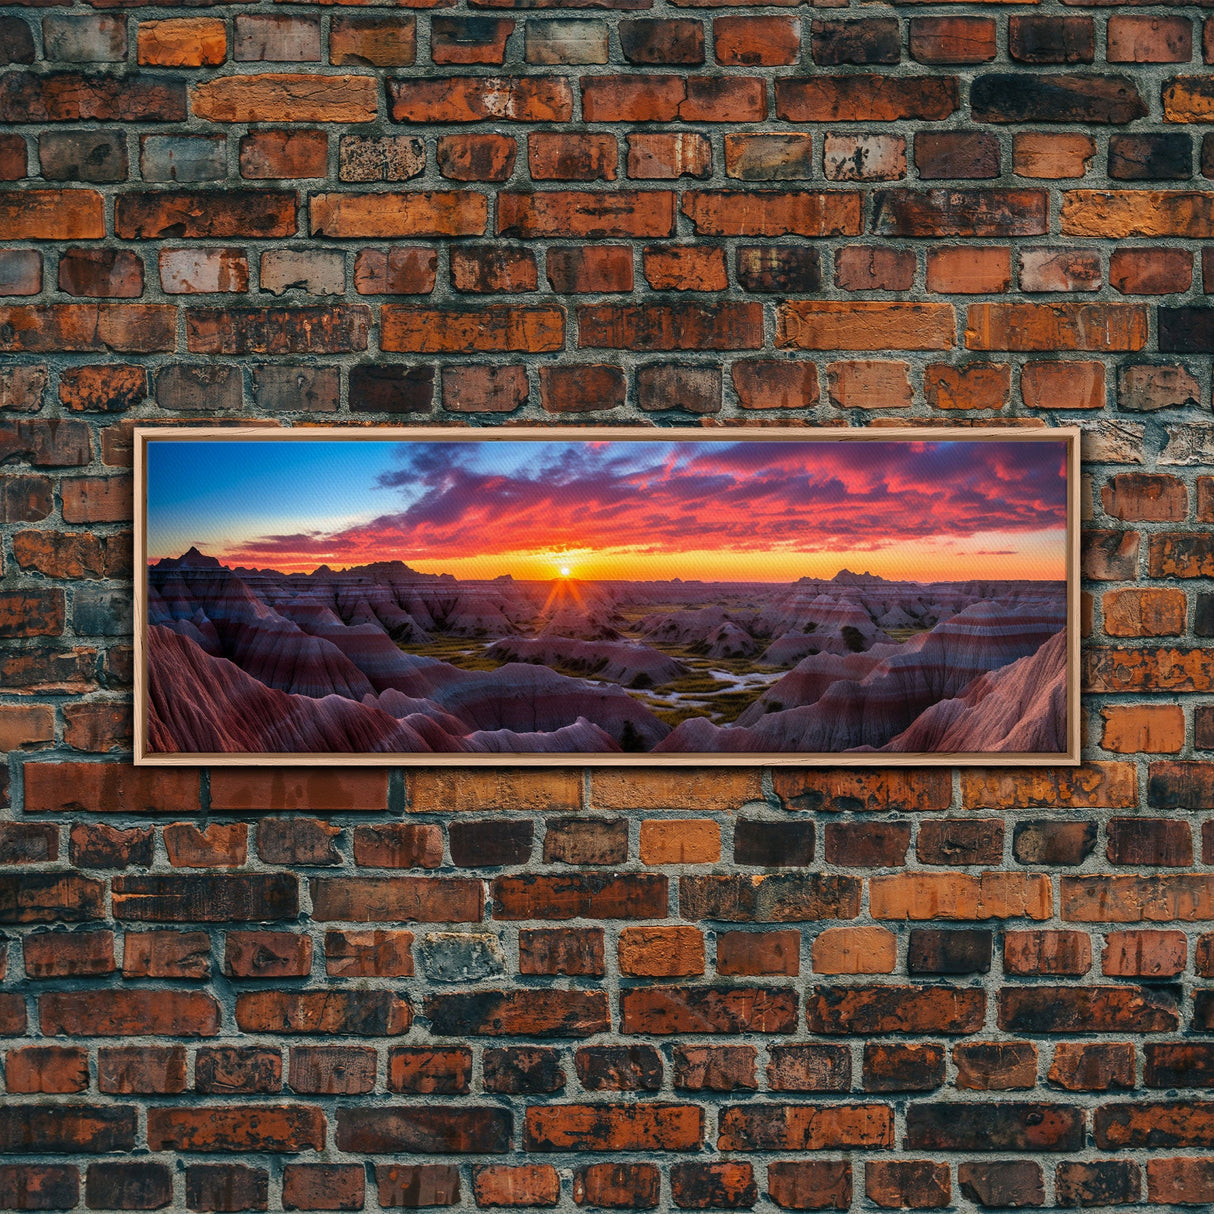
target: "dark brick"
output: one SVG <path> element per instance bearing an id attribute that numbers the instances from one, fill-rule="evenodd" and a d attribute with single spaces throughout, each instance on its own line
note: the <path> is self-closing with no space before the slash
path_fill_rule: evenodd
<path id="1" fill-rule="evenodd" d="M 267 1209 L 269 1180 L 267 1170 L 236 1164 L 199 1164 L 186 1167 L 185 1172 L 186 1205 L 190 1210 L 215 1212 L 262 1211 Z"/>
<path id="2" fill-rule="evenodd" d="M 1122 180 L 1173 180 L 1190 178 L 1193 170 L 1191 137 L 1185 133 L 1151 134 L 1122 134 L 1111 135 L 1109 146 L 1108 172 L 1110 177 Z"/>
<path id="3" fill-rule="evenodd" d="M 557 1050 L 544 1048 L 512 1048 L 486 1049 L 482 1060 L 484 1089 L 488 1092 L 511 1094 L 535 1094 L 559 1091 L 565 1086 L 566 1076 Z"/>
<path id="4" fill-rule="evenodd" d="M 740 245 L 736 253 L 736 268 L 739 285 L 744 289 L 755 293 L 788 294 L 810 294 L 820 290 L 822 281 L 819 254 L 817 250 L 806 245 L 776 245 L 762 246 Z"/>
<path id="5" fill-rule="evenodd" d="M 163 1164 L 128 1160 L 121 1163 L 91 1163 L 86 1172 L 85 1197 L 87 1205 L 93 1209 L 148 1210 L 163 1208 L 171 1203 L 173 1195 L 172 1172 Z"/>
<path id="6" fill-rule="evenodd" d="M 1083 1146 L 1084 1112 L 1072 1106 L 1045 1103 L 1015 1102 L 978 1103 L 941 1102 L 913 1104 L 907 1110 L 905 1146 L 911 1149 L 951 1151 L 980 1151 L 1003 1150 L 1076 1152 Z"/>
<path id="7" fill-rule="evenodd" d="M 1013 835 L 1013 854 L 1020 864 L 1055 866 L 1079 865 L 1093 851 L 1096 841 L 1096 822 L 1089 820 L 1031 820 L 1016 823 Z"/>
<path id="8" fill-rule="evenodd" d="M 770 821 L 752 818 L 741 818 L 736 822 L 734 830 L 734 861 L 739 864 L 766 867 L 806 867 L 812 862 L 814 854 L 815 829 L 813 822 L 787 821 Z"/>
<path id="9" fill-rule="evenodd" d="M 600 1046 L 579 1048 L 575 1054 L 575 1065 L 579 1080 L 586 1090 L 657 1091 L 662 1086 L 663 1068 L 661 1056 L 652 1045 L 629 1045 L 624 1046 Z"/>
<path id="10" fill-rule="evenodd" d="M 1198 353 L 1214 352 L 1214 308 L 1200 307 L 1181 307 L 1173 308 L 1159 307 L 1157 311 L 1159 332 L 1158 347 L 1161 352 Z"/>
<path id="11" fill-rule="evenodd" d="M 428 413 L 433 408 L 434 386 L 434 368 L 430 366 L 411 367 L 395 364 L 363 364 L 351 368 L 349 383 L 349 408 L 355 412 Z"/>
<path id="12" fill-rule="evenodd" d="M 1045 1200 L 1042 1169 L 1039 1164 L 1028 1160 L 990 1162 L 964 1162 L 959 1165 L 958 1178 L 962 1194 L 983 1207 L 997 1209 L 1035 1207 L 1044 1205 Z"/>
<path id="13" fill-rule="evenodd" d="M 901 40 L 898 20 L 894 17 L 862 20 L 814 20 L 811 25 L 811 48 L 814 61 L 820 66 L 876 64 L 894 64 L 899 62 Z"/>
<path id="14" fill-rule="evenodd" d="M 946 1060 L 943 1047 L 935 1044 L 867 1044 L 864 1049 L 863 1064 L 863 1087 L 866 1092 L 928 1091 L 936 1089 L 944 1083 Z"/>
<path id="15" fill-rule="evenodd" d="M 918 928 L 911 930 L 908 941 L 907 968 L 910 974 L 958 974 L 989 973 L 992 955 L 992 932 L 980 929 L 961 929 L 945 930 Z"/>
<path id="16" fill-rule="evenodd" d="M 1055 1178 L 1055 1191 L 1058 1204 L 1063 1207 L 1100 1207 L 1138 1202 L 1141 1194 L 1141 1170 L 1138 1163 L 1128 1160 L 1095 1160 L 1088 1162 L 1065 1162 L 1058 1165 Z"/>
<path id="17" fill-rule="evenodd" d="M 1121 125 L 1146 116 L 1147 107 L 1132 79 L 1124 76 L 989 73 L 976 77 L 971 89 L 971 112 L 976 121 L 998 123 L 1089 123 Z"/>
<path id="18" fill-rule="evenodd" d="M 496 819 L 470 822 L 453 822 L 448 830 L 452 862 L 459 867 L 488 867 L 523 864 L 530 858 L 533 831 L 532 822 Z"/>
<path id="19" fill-rule="evenodd" d="M 1009 51 L 1012 58 L 1021 62 L 1036 64 L 1092 63 L 1095 56 L 1094 22 L 1091 17 L 1017 16 L 1009 18 Z"/>

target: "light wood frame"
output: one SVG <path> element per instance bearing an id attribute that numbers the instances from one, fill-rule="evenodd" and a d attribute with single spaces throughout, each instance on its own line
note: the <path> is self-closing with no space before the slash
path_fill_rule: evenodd
<path id="1" fill-rule="evenodd" d="M 544 427 L 319 427 L 272 428 L 253 424 L 229 427 L 168 426 L 136 427 L 134 431 L 134 620 L 134 760 L 137 765 L 160 766 L 549 766 L 814 766 L 853 767 L 958 766 L 1074 766 L 1080 762 L 1081 726 L 1079 651 L 1080 433 L 1078 427 L 895 427 L 841 428 L 716 426 L 699 429 L 564 426 Z M 890 753 L 886 752 L 582 753 L 281 753 L 259 754 L 149 752 L 146 746 L 148 681 L 147 656 L 147 620 L 146 447 L 148 442 L 233 441 L 305 442 L 310 441 L 413 441 L 486 442 L 557 441 L 576 439 L 676 441 L 923 442 L 960 441 L 1065 442 L 1067 475 L 1066 575 L 1067 687 L 1067 750 L 1063 753 Z"/>

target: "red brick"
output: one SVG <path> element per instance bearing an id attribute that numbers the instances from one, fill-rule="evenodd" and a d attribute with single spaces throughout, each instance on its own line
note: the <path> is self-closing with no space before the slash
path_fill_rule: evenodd
<path id="1" fill-rule="evenodd" d="M 909 378 L 910 368 L 908 363 L 898 360 L 850 360 L 830 363 L 827 367 L 827 388 L 830 405 L 843 410 L 861 408 L 908 408 L 912 403 L 913 394 Z"/>
<path id="2" fill-rule="evenodd" d="M 996 57 L 996 23 L 992 18 L 973 16 L 954 17 L 913 17 L 909 24 L 909 47 L 912 57 L 921 64 L 975 64 L 989 62 Z"/>
<path id="3" fill-rule="evenodd" d="M 413 65 L 416 55 L 416 20 L 396 13 L 388 17 L 338 14 L 331 19 L 329 39 L 329 61 L 336 65 L 388 67 Z"/>
<path id="4" fill-rule="evenodd" d="M 1090 968 L 1092 958 L 1090 938 L 1082 932 L 1041 930 L 1037 931 L 1010 931 L 1005 934 L 1004 951 L 1004 966 L 1008 973 L 1019 975 L 1055 974 L 1073 976 L 1085 974 Z"/>
<path id="5" fill-rule="evenodd" d="M 1160 295 L 1189 291 L 1193 277 L 1193 262 L 1190 250 L 1163 248 L 1118 248 L 1111 253 L 1109 281 L 1111 285 L 1122 294 L 1137 294 Z"/>
<path id="6" fill-rule="evenodd" d="M 914 255 L 908 251 L 890 249 L 880 246 L 860 246 L 853 245 L 837 250 L 835 261 L 835 284 L 847 291 L 869 290 L 908 291 L 913 285 L 916 263 Z"/>
<path id="7" fill-rule="evenodd" d="M 776 79 L 776 110 L 779 117 L 790 122 L 878 122 L 902 119 L 943 120 L 958 108 L 958 87 L 956 78 L 925 75 L 902 77 L 857 73 L 850 75 L 821 75 L 809 77 Z"/>
<path id="8" fill-rule="evenodd" d="M 865 1165 L 865 1196 L 881 1209 L 929 1209 L 942 1208 L 951 1204 L 951 1184 L 949 1164 L 920 1160 L 869 1160 Z"/>
<path id="9" fill-rule="evenodd" d="M 573 1197 L 576 1204 L 602 1208 L 654 1209 L 658 1204 L 661 1178 L 657 1167 L 651 1163 L 606 1163 L 581 1166 L 574 1172 Z"/>
<path id="10" fill-rule="evenodd" d="M 365 1174 L 363 1166 L 358 1164 L 287 1164 L 283 1172 L 282 1202 L 284 1210 L 360 1210 L 364 1208 L 365 1192 Z"/>
<path id="11" fill-rule="evenodd" d="M 241 176 L 247 179 L 288 180 L 322 177 L 326 176 L 328 137 L 325 132 L 316 130 L 280 130 L 269 129 L 252 131 L 239 139 L 239 164 Z"/>
<path id="12" fill-rule="evenodd" d="M 1101 744 L 1104 749 L 1126 754 L 1141 753 L 1179 753 L 1185 745 L 1185 718 L 1181 705 L 1153 704 L 1137 705 L 1112 705 L 1101 709 L 1103 728 Z"/>
<path id="13" fill-rule="evenodd" d="M 605 971 L 604 958 L 604 934 L 601 928 L 524 929 L 519 932 L 519 966 L 521 974 L 556 974 L 602 976 Z"/>
<path id="14" fill-rule="evenodd" d="M 1011 389 L 1011 367 L 1005 364 L 974 363 L 962 366 L 928 364 L 924 374 L 924 392 L 929 405 L 941 409 L 975 409 L 998 410 L 1009 402 Z"/>
<path id="15" fill-rule="evenodd" d="M 625 403 L 626 388 L 624 374 L 620 367 L 606 365 L 582 364 L 565 366 L 541 366 L 540 371 L 541 404 L 547 411 L 558 413 L 598 411 L 617 408 Z"/>
<path id="16" fill-rule="evenodd" d="M 112 973 L 116 969 L 113 932 L 105 930 L 73 932 L 40 932 L 26 936 L 23 943 L 24 969 L 29 978 L 86 977 Z"/>
<path id="17" fill-rule="evenodd" d="M 332 977 L 405 977 L 413 975 L 414 967 L 411 950 L 413 939 L 412 932 L 381 929 L 369 930 L 329 930 L 325 935 L 326 972 Z"/>
<path id="18" fill-rule="evenodd" d="M 171 18 L 138 22 L 137 59 L 141 65 L 169 67 L 190 67 L 217 66 L 225 61 L 227 50 L 226 26 L 223 21 L 213 18 Z"/>
<path id="19" fill-rule="evenodd" d="M 774 1091 L 817 1092 L 846 1091 L 851 1088 L 852 1072 L 850 1051 L 847 1046 L 831 1044 L 811 1044 L 807 1045 L 773 1045 L 769 1047 L 770 1062 L 767 1068 L 768 1087 Z"/>
<path id="20" fill-rule="evenodd" d="M 0 193 L 0 238 L 7 240 L 66 240 L 97 239 L 106 235 L 101 195 L 92 190 L 40 190 L 34 189 Z"/>
<path id="21" fill-rule="evenodd" d="M 627 133 L 627 176 L 633 179 L 660 180 L 675 180 L 684 176 L 703 178 L 710 174 L 712 162 L 711 146 L 705 135 L 692 132 Z"/>
<path id="22" fill-rule="evenodd" d="M 1010 250 L 1002 247 L 977 247 L 959 246 L 929 250 L 927 262 L 927 286 L 930 291 L 959 294 L 984 294 L 1004 292 L 1010 284 Z"/>
<path id="23" fill-rule="evenodd" d="M 819 1150 L 858 1147 L 892 1146 L 893 1142 L 893 1110 L 885 1104 L 836 1104 L 821 1106 L 806 1104 L 753 1104 L 723 1107 L 720 1114 L 720 1132 L 717 1145 L 721 1151 Z"/>
<path id="24" fill-rule="evenodd" d="M 560 1178 L 556 1168 L 545 1164 L 525 1164 L 514 1166 L 502 1164 L 478 1166 L 473 1171 L 473 1193 L 478 1208 L 527 1207 L 546 1207 L 558 1204 L 561 1190 Z"/>
<path id="25" fill-rule="evenodd" d="M 611 192 L 537 191 L 524 194 L 505 192 L 498 197 L 497 231 L 499 235 L 529 238 L 546 236 L 603 238 L 672 235 L 674 228 L 674 195 L 666 191 L 639 191 L 619 190 Z"/>
<path id="26" fill-rule="evenodd" d="M 527 1107 L 523 1146 L 530 1151 L 624 1151 L 695 1150 L 701 1146 L 704 1134 L 704 1110 L 696 1106 L 646 1103 L 617 1104 L 597 1103 L 592 1105 L 554 1104 Z"/>
<path id="27" fill-rule="evenodd" d="M 125 932 L 124 941 L 123 976 L 128 977 L 205 979 L 210 976 L 210 949 L 209 938 L 205 932 L 167 931 Z"/>
<path id="28" fill-rule="evenodd" d="M 955 343 L 955 321 L 952 307 L 944 304 L 873 301 L 823 302 L 795 301 L 777 305 L 776 348 L 864 350 L 935 350 L 951 348 Z"/>
<path id="29" fill-rule="evenodd" d="M 417 1164 L 413 1165 L 376 1165 L 375 1172 L 378 1197 L 381 1205 L 388 1208 L 397 1206 L 420 1207 L 458 1205 L 460 1198 L 460 1173 L 458 1167 L 444 1164 Z"/>
<path id="30" fill-rule="evenodd" d="M 12 352 L 30 351 L 149 353 L 172 350 L 176 345 L 176 308 L 167 305 L 99 303 L 95 304 L 12 305 L 0 307 L 0 350 Z"/>
<path id="31" fill-rule="evenodd" d="M 1214 1161 L 1208 1158 L 1152 1158 L 1147 1161 L 1147 1194 L 1149 1202 L 1165 1204 L 1206 1204 L 1214 1201 Z M 1139 1196 L 1139 1187 L 1135 1184 L 1131 1200 L 1136 1201 Z"/>
<path id="32" fill-rule="evenodd" d="M 677 1090 L 726 1092 L 738 1089 L 753 1089 L 757 1087 L 756 1072 L 756 1052 L 754 1046 L 688 1046 L 676 1044 L 673 1048 L 674 1070 L 674 1085 Z"/>
<path id="33" fill-rule="evenodd" d="M 389 114 L 395 122 L 436 123 L 498 121 L 567 123 L 572 116 L 572 94 L 568 80 L 554 77 L 486 77 L 468 76 L 442 79 L 392 80 L 388 82 Z"/>
<path id="34" fill-rule="evenodd" d="M 681 1162 L 672 1165 L 670 1176 L 672 1196 L 676 1206 L 685 1209 L 739 1209 L 752 1207 L 758 1199 L 758 1189 L 754 1179 L 752 1164 L 745 1162 L 722 1161 L 709 1163 Z"/>
<path id="35" fill-rule="evenodd" d="M 719 17 L 713 19 L 713 33 L 715 56 L 718 63 L 727 66 L 758 66 L 785 65 L 797 63 L 800 52 L 800 25 L 797 18 L 784 16 L 756 17 Z"/>
<path id="36" fill-rule="evenodd" d="M 668 303 L 580 305 L 577 310 L 579 347 L 642 350 L 710 350 L 758 348 L 762 343 L 762 306 L 750 303 Z"/>
<path id="37" fill-rule="evenodd" d="M 672 64 L 701 64 L 705 58 L 703 25 L 697 20 L 643 20 L 622 20 L 619 25 L 620 46 L 625 59 L 630 63 L 649 65 Z"/>
<path id="38" fill-rule="evenodd" d="M 1036 1086 L 1037 1074 L 1037 1048 L 1030 1042 L 968 1042 L 954 1046 L 952 1053 L 957 1070 L 956 1088 L 987 1091 L 996 1090 L 1030 1089 Z"/>
<path id="39" fill-rule="evenodd" d="M 213 996 L 202 992 L 165 990 L 111 989 L 75 992 L 67 991 L 44 993 L 39 996 L 39 1013 L 43 1035 L 112 1037 L 147 1035 L 180 1036 L 214 1036 L 219 1032 L 220 1010 Z"/>
<path id="40" fill-rule="evenodd" d="M 801 191 L 797 192 L 721 190 L 709 191 L 692 190 L 684 193 L 681 209 L 701 236 L 768 236 L 799 235 L 804 236 L 859 235 L 862 223 L 859 193 Z"/>
<path id="41" fill-rule="evenodd" d="M 436 145 L 436 158 L 439 171 L 446 179 L 461 181 L 505 181 L 512 173 L 517 153 L 517 146 L 514 139 L 498 134 L 440 135 Z"/>
<path id="42" fill-rule="evenodd" d="M 124 1047 L 102 1047 L 98 1049 L 98 1090 L 109 1094 L 176 1094 L 185 1090 L 187 1084 L 185 1047 L 181 1046 L 128 1046 Z"/>
<path id="43" fill-rule="evenodd" d="M 10 1051 L 5 1056 L 4 1069 L 6 1090 L 10 1093 L 45 1093 L 49 1094 L 78 1093 L 87 1090 L 89 1083 L 88 1052 L 80 1047 L 52 1046 L 28 1046 Z"/>
<path id="44" fill-rule="evenodd" d="M 127 250 L 71 248 L 64 251 L 60 258 L 58 286 L 63 293 L 77 297 L 100 298 L 137 298 L 142 294 L 144 285 L 143 264 L 138 254 Z"/>
<path id="45" fill-rule="evenodd" d="M 477 293 L 513 293 L 534 290 L 537 284 L 537 270 L 534 255 L 530 250 L 495 246 L 467 246 L 451 250 L 451 282 L 457 291 Z"/>
<path id="46" fill-rule="evenodd" d="M 1106 591 L 1101 599 L 1105 632 L 1111 636 L 1123 637 L 1180 635 L 1185 629 L 1186 603 L 1184 592 L 1177 590 L 1126 589 Z"/>
<path id="47" fill-rule="evenodd" d="M 1107 38 L 1107 60 L 1112 63 L 1187 63 L 1192 57 L 1192 26 L 1188 17 L 1173 17 L 1112 15 L 1109 20 Z"/>
<path id="48" fill-rule="evenodd" d="M 230 931 L 226 934 L 224 967 L 225 972 L 235 977 L 262 978 L 307 977 L 311 971 L 312 953 L 312 942 L 309 937 L 286 931 Z"/>
<path id="49" fill-rule="evenodd" d="M 59 829 L 56 824 L 28 823 L 0 823 L 0 864 L 17 864 L 53 862 L 59 858 Z M 12 729 L 18 737 L 24 730 L 24 725 L 11 721 L 9 713 L 0 713 L 0 730 L 7 732 Z M 51 716 L 46 711 L 46 706 L 31 706 L 27 710 L 41 718 Z M 53 718 L 45 722 L 48 732 L 53 735 Z M 26 706 L 5 706 L 15 708 L 19 713 Z M 9 738 L 14 737 L 14 733 L 9 733 Z"/>
<path id="50" fill-rule="evenodd" d="M 321 1149 L 325 1144 L 325 1121 L 321 1109 L 303 1105 L 251 1105 L 217 1106 L 195 1105 L 188 1107 L 156 1107 L 148 1110 L 148 1143 L 151 1150 L 205 1151 L 222 1153 L 240 1151 L 294 1153 L 312 1148 Z"/>
<path id="51" fill-rule="evenodd" d="M 346 811 L 382 811 L 387 809 L 387 776 L 384 772 L 348 770 L 332 771 L 280 768 L 273 771 L 256 772 L 247 769 L 217 770 L 211 775 L 211 807 L 213 811 L 230 812 L 279 810 Z"/>
<path id="52" fill-rule="evenodd" d="M 385 990 L 299 991 L 264 990 L 237 995 L 236 1020 L 239 1027 L 247 1032 L 271 1032 L 392 1036 L 407 1031 L 412 1021 L 412 1011 L 407 1001 Z"/>
<path id="53" fill-rule="evenodd" d="M 603 1032 L 609 1025 L 606 997 L 601 991 L 547 991 L 543 1000 L 537 1002 L 528 990 L 499 990 L 429 995 L 425 1003 L 425 1013 L 431 1021 L 431 1030 L 434 1035 L 466 1037 L 470 1035 L 584 1037 Z"/>
<path id="54" fill-rule="evenodd" d="M 195 1065 L 195 1089 L 205 1093 L 273 1093 L 281 1090 L 282 1064 L 280 1051 L 270 1049 L 227 1047 L 204 1047 L 197 1050 Z"/>
<path id="55" fill-rule="evenodd" d="M 562 309 L 555 307 L 528 307 L 506 304 L 464 309 L 438 309 L 409 305 L 387 304 L 381 310 L 380 346 L 383 350 L 430 353 L 452 352 L 520 351 L 537 353 L 559 350 L 563 347 L 565 317 Z"/>
<path id="56" fill-rule="evenodd" d="M 820 400 L 816 365 L 808 362 L 744 360 L 733 363 L 731 375 L 739 403 L 744 408 L 812 408 Z"/>
<path id="57" fill-rule="evenodd" d="M 807 998 L 807 1022 L 811 1032 L 835 1035 L 843 1034 L 928 1033 L 969 1034 L 981 1028 L 986 1006 L 986 995 L 981 989 L 924 988 L 890 985 L 868 986 L 827 986 L 810 988 Z"/>
<path id="58" fill-rule="evenodd" d="M 548 280 L 554 291 L 562 294 L 581 293 L 606 293 L 631 291 L 633 286 L 633 266 L 631 250 L 624 246 L 591 246 L 582 248 L 550 248 L 547 254 L 546 267 Z"/>
<path id="59" fill-rule="evenodd" d="M 850 812 L 927 811 L 945 809 L 951 802 L 951 783 L 942 772 L 865 771 L 826 768 L 813 773 L 785 770 L 773 772 L 775 794 L 788 809 L 833 812 Z"/>
<path id="60" fill-rule="evenodd" d="M 963 131 L 935 132 L 925 131 L 916 134 L 914 140 L 914 161 L 920 180 L 961 179 L 991 179 L 1000 176 L 1000 152 L 997 138 L 989 133 Z"/>
<path id="61" fill-rule="evenodd" d="M 210 238 L 227 236 L 260 237 L 291 236 L 295 235 L 297 205 L 295 193 L 285 191 L 244 189 L 227 191 L 165 191 L 124 193 L 117 198 L 115 214 L 115 234 L 126 241 L 171 236 L 175 238 Z"/>
<path id="62" fill-rule="evenodd" d="M 696 122 L 755 122 L 766 118 L 766 96 L 762 81 L 752 77 L 715 77 L 660 75 L 622 75 L 582 78 L 583 118 L 589 122 L 666 122 L 677 120 Z"/>
<path id="63" fill-rule="evenodd" d="M 533 180 L 610 181 L 615 179 L 618 159 L 617 140 L 613 134 L 578 134 L 558 132 L 533 132 L 528 135 L 528 169 Z"/>
<path id="64" fill-rule="evenodd" d="M 508 40 L 515 27 L 515 21 L 506 19 L 443 17 L 436 16 L 431 19 L 431 56 L 435 64 L 501 64 L 504 60 Z"/>
<path id="65" fill-rule="evenodd" d="M 401 1047 L 390 1050 L 388 1060 L 388 1090 L 396 1092 L 409 1092 L 419 1094 L 461 1094 L 469 1092 L 472 1073 L 472 1051 L 464 1047 L 451 1048 Z"/>
<path id="66" fill-rule="evenodd" d="M 221 1211 L 266 1210 L 268 1206 L 269 1175 L 266 1170 L 234 1164 L 189 1165 L 185 1169 L 185 1189 L 187 1206 L 192 1210 L 207 1211 Z"/>
<path id="67" fill-rule="evenodd" d="M 717 972 L 724 975 L 755 976 L 770 974 L 797 976 L 800 972 L 800 932 L 794 931 L 755 933 L 734 931 L 719 933 L 717 937 L 716 962 Z"/>
<path id="68" fill-rule="evenodd" d="M 25 766 L 25 808 L 31 812 L 52 812 L 197 813 L 199 802 L 199 776 L 197 771 L 158 770 L 113 763 L 59 763 L 46 765 L 30 763 Z"/>
<path id="69" fill-rule="evenodd" d="M 852 1203 L 852 1176 L 850 1163 L 843 1161 L 773 1161 L 768 1166 L 768 1191 L 774 1203 L 784 1209 L 803 1210 L 849 1210 Z"/>
<path id="70" fill-rule="evenodd" d="M 669 245 L 646 248 L 644 252 L 644 273 L 649 285 L 656 290 L 676 290 L 717 291 L 724 290 L 728 284 L 724 250 L 692 245 Z"/>

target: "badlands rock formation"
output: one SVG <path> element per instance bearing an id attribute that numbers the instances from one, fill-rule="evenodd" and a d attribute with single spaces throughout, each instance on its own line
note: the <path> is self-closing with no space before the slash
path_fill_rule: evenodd
<path id="1" fill-rule="evenodd" d="M 1064 588 L 1060 584 L 892 583 L 865 573 L 779 584 L 678 582 L 470 581 L 419 572 L 398 561 L 304 574 L 235 568 L 193 550 L 150 566 L 148 583 L 149 747 L 157 752 L 355 752 L 775 752 L 1060 750 L 1065 726 Z"/>

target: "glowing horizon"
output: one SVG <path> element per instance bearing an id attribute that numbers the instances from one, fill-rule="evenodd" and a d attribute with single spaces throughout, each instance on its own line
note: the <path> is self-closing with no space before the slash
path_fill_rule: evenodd
<path id="1" fill-rule="evenodd" d="M 506 574 L 520 580 L 669 580 L 787 582 L 803 577 L 831 578 L 843 568 L 899 581 L 1064 580 L 1066 575 L 1065 443 L 961 440 L 945 442 L 701 441 L 594 439 L 523 441 L 216 441 L 148 443 L 147 546 L 149 564 L 196 548 L 228 565 L 308 574 L 322 565 L 343 569 L 380 561 L 401 561 L 419 572 L 483 581 Z"/>

